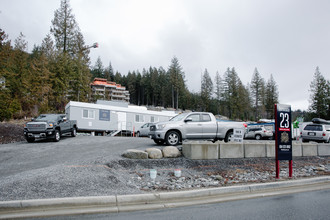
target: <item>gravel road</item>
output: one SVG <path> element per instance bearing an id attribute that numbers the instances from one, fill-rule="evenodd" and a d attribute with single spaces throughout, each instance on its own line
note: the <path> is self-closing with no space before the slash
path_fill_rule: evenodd
<path id="1" fill-rule="evenodd" d="M 155 191 L 166 191 L 192 189 L 207 187 L 213 187 L 260 182 L 275 181 L 274 176 L 275 164 L 274 159 L 260 158 L 246 159 L 196 160 L 189 160 L 183 157 L 178 158 L 135 160 L 123 158 L 121 154 L 127 149 L 138 149 L 143 150 L 150 147 L 159 147 L 154 142 L 147 138 L 78 136 L 74 138 L 69 137 L 63 138 L 60 142 L 40 141 L 33 143 L 20 142 L 0 145 L 0 201 L 28 199 L 51 198 L 86 196 L 97 196 L 148 193 Z M 323 175 L 329 175 L 329 157 L 306 157 L 304 158 L 294 158 L 293 162 L 294 168 L 294 178 L 300 178 Z M 287 161 L 282 161 L 281 166 L 281 180 L 287 180 Z M 155 181 L 150 180 L 149 169 L 156 169 L 158 173 Z M 182 177 L 174 177 L 174 169 L 181 169 Z"/>

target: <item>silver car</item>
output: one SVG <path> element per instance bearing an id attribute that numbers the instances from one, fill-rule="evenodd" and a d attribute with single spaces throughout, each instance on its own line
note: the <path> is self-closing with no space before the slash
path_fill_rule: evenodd
<path id="1" fill-rule="evenodd" d="M 246 139 L 253 139 L 260 140 L 266 138 L 268 139 L 273 138 L 273 132 L 264 128 L 265 127 L 251 127 L 253 128 L 248 128 L 246 133 L 245 136 Z"/>
<path id="2" fill-rule="evenodd" d="M 314 141 L 318 142 L 322 142 L 329 143 L 330 139 L 330 125 L 316 124 L 307 124 L 304 128 L 301 133 L 301 136 L 302 142 Z"/>
<path id="3" fill-rule="evenodd" d="M 150 132 L 150 126 L 154 124 L 152 123 L 147 123 L 143 124 L 140 128 L 137 129 L 136 134 L 137 137 L 147 137 L 149 132 Z"/>

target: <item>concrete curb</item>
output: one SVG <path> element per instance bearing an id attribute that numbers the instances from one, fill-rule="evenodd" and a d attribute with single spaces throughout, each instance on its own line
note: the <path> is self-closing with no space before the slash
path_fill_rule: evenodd
<path id="1" fill-rule="evenodd" d="M 292 193 L 300 191 L 307 191 L 330 188 L 330 176 L 325 176 L 299 180 L 293 180 L 254 184 L 213 188 L 185 191 L 167 192 L 144 194 L 84 197 L 45 199 L 28 200 L 6 201 L 0 201 L 0 219 L 49 216 L 81 214 L 104 213 L 131 211 L 151 209 L 158 209 L 194 205 L 219 202 L 275 195 L 286 193 Z"/>

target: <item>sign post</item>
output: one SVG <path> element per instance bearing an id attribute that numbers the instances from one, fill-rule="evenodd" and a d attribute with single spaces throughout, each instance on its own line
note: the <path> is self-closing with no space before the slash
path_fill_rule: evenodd
<path id="1" fill-rule="evenodd" d="M 292 128 L 291 123 L 292 125 L 291 114 L 291 105 L 275 104 L 275 144 L 276 150 L 275 148 L 276 156 L 276 178 L 279 179 L 280 168 L 280 164 L 279 161 L 282 160 L 288 160 L 289 162 L 289 176 L 291 179 L 292 175 Z"/>

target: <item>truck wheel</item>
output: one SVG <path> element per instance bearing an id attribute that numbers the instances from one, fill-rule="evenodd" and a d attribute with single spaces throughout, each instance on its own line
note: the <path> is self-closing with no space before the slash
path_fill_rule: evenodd
<path id="1" fill-rule="evenodd" d="M 255 136 L 256 141 L 257 140 L 260 140 L 261 138 L 261 134 L 260 136 L 259 134 Z"/>
<path id="2" fill-rule="evenodd" d="M 55 130 L 55 134 L 54 141 L 56 142 L 60 141 L 61 135 L 60 136 L 60 131 L 59 130 Z"/>
<path id="3" fill-rule="evenodd" d="M 225 142 L 229 142 L 232 141 L 233 137 L 233 131 L 229 131 L 226 135 L 225 139 L 224 140 Z"/>
<path id="4" fill-rule="evenodd" d="M 179 136 L 178 132 L 174 131 L 169 131 L 166 135 L 165 140 L 166 144 L 172 146 L 178 145 L 180 140 L 180 134 Z"/>
<path id="5" fill-rule="evenodd" d="M 35 138 L 33 137 L 31 138 L 27 138 L 27 142 L 29 143 L 33 143 L 35 140 Z"/>
<path id="6" fill-rule="evenodd" d="M 71 136 L 74 137 L 76 137 L 77 133 L 77 131 L 75 127 L 74 127 L 71 132 Z"/>

